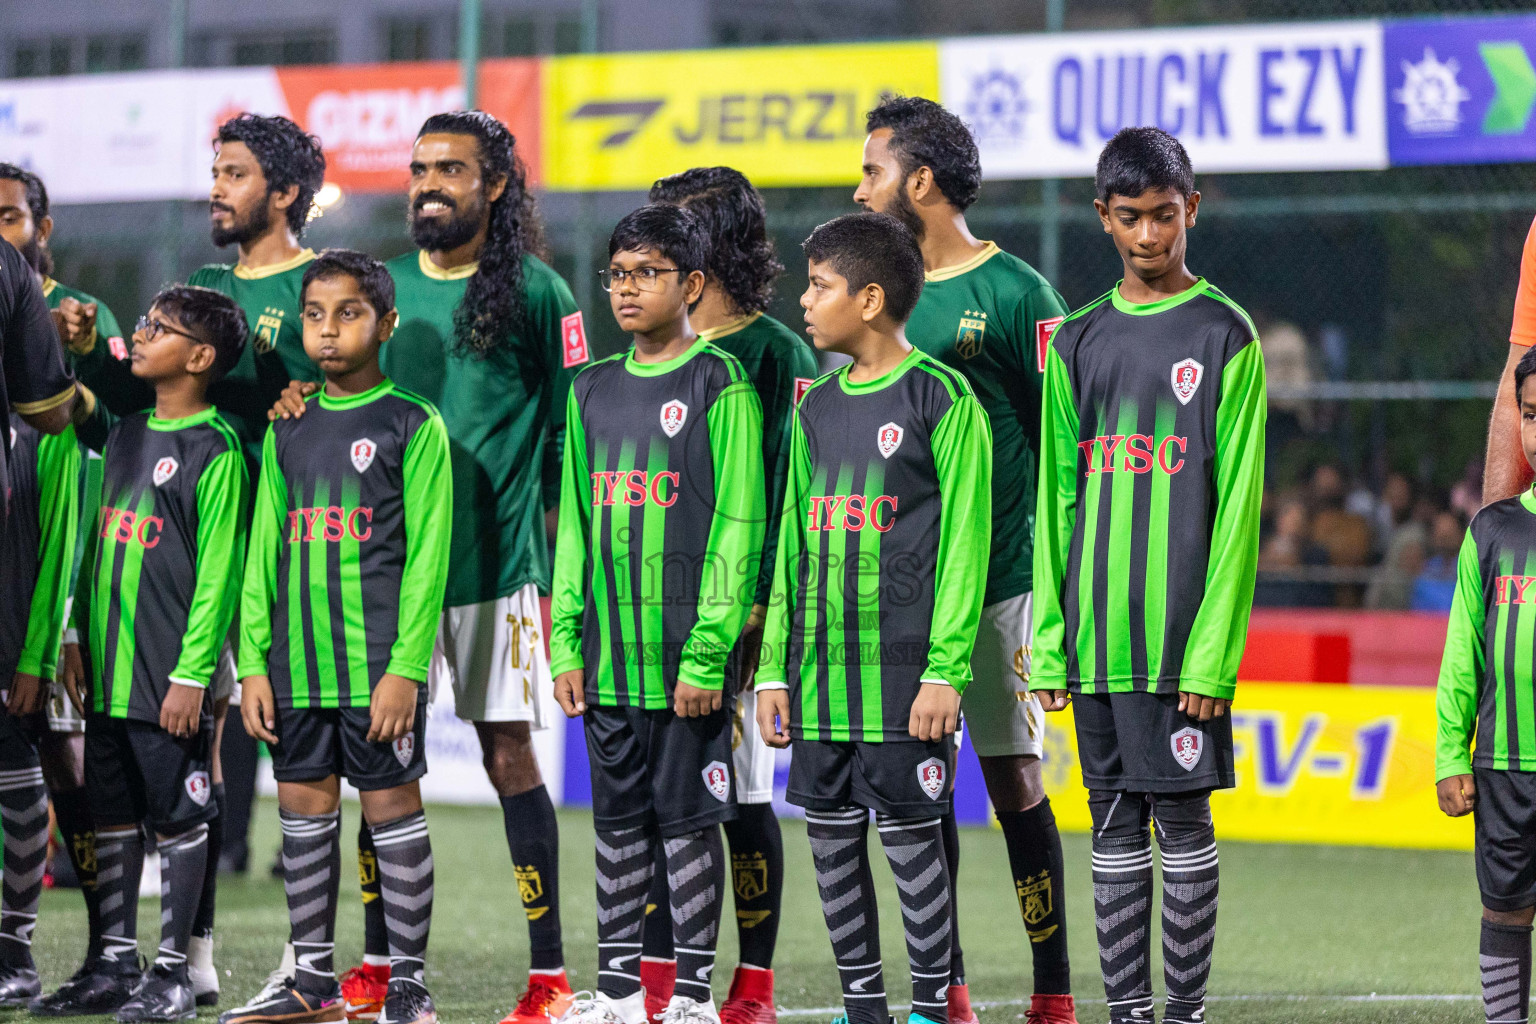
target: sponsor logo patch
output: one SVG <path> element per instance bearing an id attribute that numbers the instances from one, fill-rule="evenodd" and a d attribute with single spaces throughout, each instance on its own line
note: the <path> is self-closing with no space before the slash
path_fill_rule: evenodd
<path id="1" fill-rule="evenodd" d="M 185 781 L 185 788 L 190 798 L 200 807 L 206 806 L 211 796 L 211 784 L 208 772 L 199 770 L 189 774 Z"/>
<path id="2" fill-rule="evenodd" d="M 392 751 L 402 767 L 409 767 L 415 750 L 415 736 L 409 733 L 392 742 Z"/>
<path id="3" fill-rule="evenodd" d="M 1196 393 L 1204 376 L 1204 366 L 1199 362 L 1191 358 L 1175 363 L 1171 370 L 1171 384 L 1175 396 L 1182 405 L 1187 405 Z"/>
<path id="4" fill-rule="evenodd" d="M 888 422 L 879 428 L 877 434 L 877 447 L 882 457 L 888 459 L 900 446 L 904 437 L 904 428 L 892 422 Z"/>
<path id="5" fill-rule="evenodd" d="M 1170 738 L 1171 749 L 1174 757 L 1181 767 L 1188 772 L 1193 771 L 1201 759 L 1203 751 L 1203 736 L 1197 729 L 1186 727 L 1174 732 Z"/>
<path id="6" fill-rule="evenodd" d="M 108 348 L 112 356 L 119 361 L 125 361 L 129 359 L 129 354 L 124 339 L 118 336 L 114 336 L 107 339 Z"/>
<path id="7" fill-rule="evenodd" d="M 793 404 L 797 405 L 808 389 L 814 383 L 813 379 L 796 377 L 794 381 Z"/>
<path id="8" fill-rule="evenodd" d="M 581 312 L 577 311 L 562 318 L 560 323 L 563 348 L 563 366 L 568 369 L 588 362 L 590 358 L 588 343 L 585 333 L 583 316 Z"/>
<path id="9" fill-rule="evenodd" d="M 724 802 L 728 800 L 730 788 L 730 776 L 726 765 L 719 761 L 713 761 L 703 769 L 702 776 L 705 786 L 717 800 Z"/>
<path id="10" fill-rule="evenodd" d="M 364 437 L 353 442 L 350 451 L 351 462 L 359 473 L 363 472 L 371 465 L 376 453 L 376 444 L 370 439 Z"/>
<path id="11" fill-rule="evenodd" d="M 689 406 L 678 400 L 673 400 L 662 405 L 660 413 L 660 422 L 663 432 L 669 437 L 674 437 L 679 433 L 686 421 Z"/>
<path id="12" fill-rule="evenodd" d="M 1065 318 L 1059 316 L 1036 322 L 1037 363 L 1039 372 L 1044 373 L 1046 366 L 1046 358 L 1049 348 L 1050 340 L 1056 328 L 1062 323 Z"/>
<path id="13" fill-rule="evenodd" d="M 152 477 L 154 485 L 158 487 L 162 485 L 173 477 L 179 468 L 179 464 L 175 458 L 167 456 L 160 459 L 155 465 Z"/>
<path id="14" fill-rule="evenodd" d="M 945 762 L 937 758 L 929 758 L 918 765 L 916 770 L 919 784 L 924 793 L 932 800 L 936 801 L 943 792 L 945 787 L 947 768 Z"/>

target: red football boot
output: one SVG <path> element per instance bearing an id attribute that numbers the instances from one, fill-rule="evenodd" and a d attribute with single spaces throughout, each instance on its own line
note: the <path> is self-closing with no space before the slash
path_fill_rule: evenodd
<path id="1" fill-rule="evenodd" d="M 559 1019 L 572 1004 L 574 996 L 565 971 L 561 970 L 552 972 L 530 971 L 528 987 L 520 996 L 512 1011 L 502 1020 L 501 1024 L 548 1024 Z"/>
<path id="2" fill-rule="evenodd" d="M 1067 994 L 1057 994 L 1053 995 L 1035 994 L 1031 998 L 1031 1004 L 1025 1015 L 1026 1024 L 1077 1024 L 1073 995 Z"/>
<path id="3" fill-rule="evenodd" d="M 640 964 L 641 983 L 645 994 L 645 1003 L 647 1020 L 660 1022 L 673 996 L 676 977 L 676 961 L 642 957 Z"/>
<path id="4" fill-rule="evenodd" d="M 390 975 L 390 965 L 365 963 L 344 973 L 340 979 L 341 988 L 347 1020 L 376 1021 L 384 1006 Z"/>
<path id="5" fill-rule="evenodd" d="M 979 1024 L 979 1020 L 972 1007 L 969 999 L 968 984 L 957 985 L 951 984 L 947 991 L 948 1017 L 950 1024 Z"/>
<path id="6" fill-rule="evenodd" d="M 719 1014 L 722 1024 L 778 1024 L 774 1000 L 774 976 L 772 970 L 742 965 L 736 968 L 727 998 L 720 1008 Z"/>

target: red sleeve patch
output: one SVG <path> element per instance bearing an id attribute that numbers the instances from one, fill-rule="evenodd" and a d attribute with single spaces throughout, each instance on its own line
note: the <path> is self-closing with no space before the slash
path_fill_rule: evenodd
<path id="1" fill-rule="evenodd" d="M 1037 321 L 1036 326 L 1037 354 L 1037 365 L 1039 373 L 1045 373 L 1046 359 L 1051 337 L 1056 327 L 1062 323 L 1065 317 L 1059 316 L 1053 318 Z"/>
<path id="2" fill-rule="evenodd" d="M 590 356 L 582 313 L 577 311 L 562 318 L 560 323 L 563 351 L 563 367 L 567 369 L 589 362 Z"/>
<path id="3" fill-rule="evenodd" d="M 794 385 L 793 404 L 797 405 L 814 381 L 808 378 L 797 378 L 794 379 Z"/>
<path id="4" fill-rule="evenodd" d="M 118 336 L 114 336 L 107 339 L 108 348 L 112 356 L 119 361 L 125 361 L 129 358 L 129 354 L 123 338 Z"/>

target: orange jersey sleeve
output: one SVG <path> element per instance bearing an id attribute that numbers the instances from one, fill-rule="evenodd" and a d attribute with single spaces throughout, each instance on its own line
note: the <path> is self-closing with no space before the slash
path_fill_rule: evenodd
<path id="1" fill-rule="evenodd" d="M 1533 224 L 1526 240 L 1522 257 L 1519 283 L 1516 296 L 1510 340 L 1512 344 L 1530 347 L 1536 344 L 1536 220 Z"/>

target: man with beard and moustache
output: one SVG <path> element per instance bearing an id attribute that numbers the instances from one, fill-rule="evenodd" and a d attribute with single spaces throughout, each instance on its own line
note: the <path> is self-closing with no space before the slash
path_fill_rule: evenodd
<path id="1" fill-rule="evenodd" d="M 979 152 L 969 129 L 958 117 L 930 99 L 894 96 L 867 113 L 861 182 L 853 199 L 868 210 L 895 215 L 917 236 L 925 264 L 925 285 L 905 329 L 911 343 L 964 374 L 989 417 L 993 436 L 992 541 L 983 612 L 972 658 L 973 683 L 965 692 L 962 714 L 1006 842 L 1017 895 L 1033 955 L 1034 993 L 1025 1019 L 1033 1024 L 1071 1024 L 1075 1021 L 1065 929 L 1061 841 L 1041 777 L 1044 710 L 1028 689 L 1034 519 L 1044 357 L 1050 332 L 1068 311 L 1053 287 L 1028 264 L 970 233 L 964 213 L 977 197 L 981 180 Z M 955 922 L 948 1011 L 951 1024 L 974 1024 Z M 958 838 L 952 813 L 945 823 L 949 870 L 958 870 Z"/>
<path id="2" fill-rule="evenodd" d="M 422 126 L 412 151 L 408 214 L 410 234 L 419 249 L 390 261 L 400 321 L 383 353 L 383 368 L 393 381 L 433 403 L 443 415 L 451 442 L 454 500 L 448 588 L 429 683 L 453 688 L 457 714 L 476 726 L 488 775 L 500 797 L 515 876 L 529 927 L 531 958 L 528 986 L 502 1024 L 548 1024 L 567 1010 L 573 997 L 564 967 L 558 892 L 558 825 L 533 752 L 531 730 L 548 725 L 546 704 L 553 689 L 538 597 L 551 584 L 544 511 L 556 503 L 571 374 L 590 360 L 582 316 L 566 283 L 539 256 L 541 229 L 512 133 L 496 118 L 477 110 L 432 115 Z M 343 987 L 350 1017 L 368 1013 L 380 977 L 389 978 L 382 915 L 377 899 L 365 902 L 365 977 Z M 305 396 L 316 388 L 294 382 L 273 415 L 302 416 Z M 366 837 L 360 833 L 360 858 L 371 859 Z"/>

